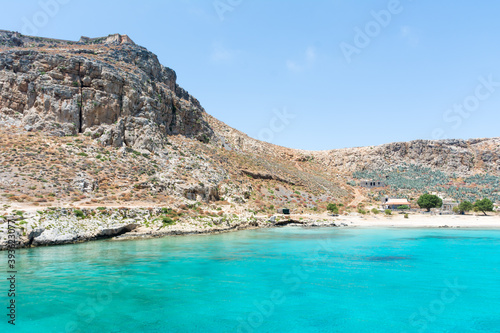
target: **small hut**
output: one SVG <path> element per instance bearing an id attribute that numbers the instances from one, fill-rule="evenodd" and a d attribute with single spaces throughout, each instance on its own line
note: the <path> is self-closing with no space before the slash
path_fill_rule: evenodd
<path id="1" fill-rule="evenodd" d="M 290 215 L 290 209 L 286 208 L 281 208 L 276 211 L 280 214 Z"/>

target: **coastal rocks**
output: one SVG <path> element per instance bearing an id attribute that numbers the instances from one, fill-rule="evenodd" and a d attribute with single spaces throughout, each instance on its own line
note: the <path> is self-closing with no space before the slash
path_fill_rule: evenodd
<path id="1" fill-rule="evenodd" d="M 118 226 L 105 228 L 103 227 L 99 227 L 99 229 L 96 235 L 96 237 L 101 238 L 108 238 L 118 236 L 123 234 L 134 230 L 139 227 L 139 224 L 131 223 L 133 224 L 128 224 L 124 226 Z"/>
<path id="2" fill-rule="evenodd" d="M 314 228 L 321 227 L 335 227 L 348 226 L 343 223 L 339 224 L 337 224 L 334 222 L 316 221 L 310 221 L 312 222 L 307 222 L 302 226 L 307 227 L 316 227 Z"/>
<path id="3" fill-rule="evenodd" d="M 53 229 L 48 229 L 43 230 L 39 236 L 35 237 L 30 241 L 31 245 L 35 246 L 54 245 L 74 243 L 78 238 L 78 234 L 70 231 L 71 230 L 60 230 L 58 227 Z"/>
<path id="4" fill-rule="evenodd" d="M 69 244 L 101 239 L 115 239 L 120 240 L 141 238 L 160 237 L 172 235 L 210 234 L 258 228 L 270 228 L 287 224 L 292 226 L 311 227 L 339 227 L 334 221 L 318 220 L 284 221 L 279 222 L 275 219 L 254 216 L 253 214 L 245 213 L 239 215 L 227 214 L 220 216 L 188 216 L 177 219 L 172 223 L 165 223 L 164 219 L 166 211 L 163 207 L 150 209 L 136 208 L 80 209 L 84 217 L 76 217 L 75 209 L 58 208 L 51 209 L 26 216 L 23 226 L 17 225 L 15 229 L 17 242 L 16 247 L 48 246 Z M 0 224 L 0 249 L 7 249 L 7 224 Z"/>
<path id="5" fill-rule="evenodd" d="M 16 222 L 18 221 L 19 216 L 14 216 L 4 216 L 0 217 L 0 221 L 4 223 L 0 223 L 0 250 L 3 250 L 14 247 L 23 247 L 27 244 L 27 239 L 25 235 L 24 227 L 19 227 Z"/>
<path id="6" fill-rule="evenodd" d="M 205 217 L 191 217 L 187 216 L 177 220 L 173 223 L 165 223 L 164 218 L 167 211 L 163 208 L 156 208 L 152 209 L 136 208 L 80 209 L 78 218 L 76 210 L 71 208 L 53 208 L 26 215 L 22 226 L 18 224 L 14 227 L 15 236 L 17 241 L 15 247 L 22 247 L 60 245 L 76 243 L 100 239 L 120 239 L 154 237 L 160 237 L 168 235 L 179 235 L 216 233 L 257 228 L 266 228 L 274 226 L 262 218 L 256 218 L 250 215 L 246 216 L 226 215 L 218 217 L 213 216 Z M 7 249 L 7 223 L 0 224 L 0 249 Z"/>
<path id="7" fill-rule="evenodd" d="M 301 227 L 309 228 L 328 227 L 343 227 L 348 225 L 344 223 L 342 223 L 338 224 L 333 221 L 315 220 L 284 220 L 282 221 L 278 221 L 274 223 L 275 226 L 279 226 L 280 227 L 284 226 Z"/>

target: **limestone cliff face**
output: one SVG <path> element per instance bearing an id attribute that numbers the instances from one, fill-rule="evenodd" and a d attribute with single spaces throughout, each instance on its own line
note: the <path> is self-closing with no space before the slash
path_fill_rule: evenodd
<path id="1" fill-rule="evenodd" d="M 41 130 L 57 135 L 70 135 L 78 133 L 87 133 L 107 145 L 132 147 L 153 150 L 163 143 L 166 135 L 179 134 L 208 142 L 213 136 L 213 132 L 204 119 L 204 111 L 199 102 L 176 84 L 176 74 L 172 69 L 162 66 L 155 55 L 143 48 L 134 44 L 128 36 L 116 35 L 93 39 L 83 37 L 79 42 L 74 42 L 23 36 L 17 33 L 0 31 L 0 121 L 18 124 L 28 129 Z"/>

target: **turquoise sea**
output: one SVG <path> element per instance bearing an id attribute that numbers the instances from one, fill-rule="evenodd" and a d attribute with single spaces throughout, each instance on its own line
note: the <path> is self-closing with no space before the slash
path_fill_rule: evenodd
<path id="1" fill-rule="evenodd" d="M 1 315 L 0 332 L 248 332 L 500 332 L 500 231 L 442 229 L 305 229 L 287 228 L 256 230 L 208 236 L 190 236 L 134 241 L 103 241 L 74 245 L 19 250 L 17 262 L 17 317 L 15 329 L 7 324 L 7 315 Z M 7 313 L 7 281 L 1 279 L 2 310 Z"/>

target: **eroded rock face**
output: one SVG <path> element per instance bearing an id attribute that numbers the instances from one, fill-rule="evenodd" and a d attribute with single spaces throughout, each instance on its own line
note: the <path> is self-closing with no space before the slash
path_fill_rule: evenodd
<path id="1" fill-rule="evenodd" d="M 98 139 L 104 144 L 118 147 L 125 146 L 153 151 L 163 144 L 166 135 L 180 134 L 208 142 L 215 135 L 203 118 L 204 111 L 198 101 L 177 85 L 175 71 L 161 65 L 156 56 L 142 47 L 135 45 L 127 36 L 115 35 L 98 39 L 81 39 L 76 48 L 72 42 L 21 36 L 15 33 L 0 31 L 0 40 L 5 46 L 0 51 L 0 120 L 16 121 L 30 130 L 42 130 L 57 135 L 73 135 L 77 133 L 85 133 Z"/>

